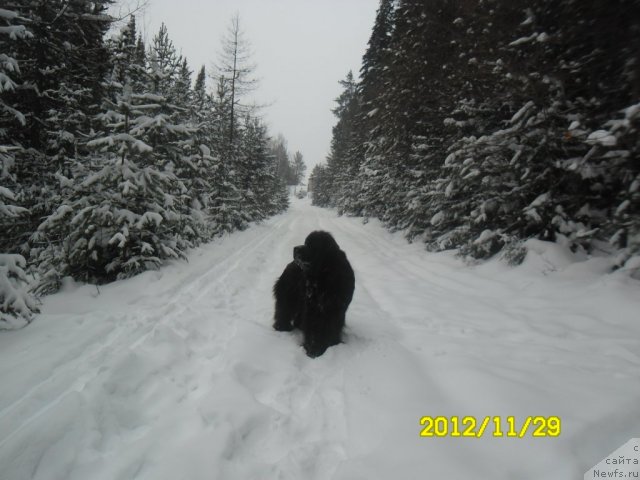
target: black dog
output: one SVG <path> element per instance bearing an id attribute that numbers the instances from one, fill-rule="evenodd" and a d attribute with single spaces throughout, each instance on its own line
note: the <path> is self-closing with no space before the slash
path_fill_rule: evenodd
<path id="1" fill-rule="evenodd" d="M 294 247 L 294 261 L 288 264 L 280 277 L 276 282 L 273 289 L 275 300 L 275 316 L 274 329 L 281 331 L 288 331 L 298 327 L 304 334 L 304 347 L 310 358 L 322 355 L 328 347 L 340 343 L 342 330 L 345 324 L 345 313 L 352 299 L 355 282 L 354 273 L 344 253 L 330 234 L 323 231 L 315 231 L 307 236 L 304 245 Z"/>

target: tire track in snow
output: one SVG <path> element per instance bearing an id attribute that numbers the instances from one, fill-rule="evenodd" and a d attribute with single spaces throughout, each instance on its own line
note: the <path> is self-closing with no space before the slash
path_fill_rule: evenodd
<path id="1" fill-rule="evenodd" d="M 23 394 L 0 410 L 0 432 L 4 433 L 0 441 L 0 448 L 24 428 L 61 402 L 65 397 L 75 392 L 81 392 L 87 384 L 100 378 L 105 372 L 105 365 L 142 345 L 159 329 L 184 314 L 190 304 L 219 289 L 226 293 L 225 282 L 227 278 L 241 262 L 248 258 L 265 243 L 273 240 L 279 233 L 279 226 L 287 222 L 286 218 L 277 218 L 270 227 L 258 225 L 252 228 L 261 228 L 265 233 L 257 243 L 252 243 L 253 236 L 249 237 L 246 244 L 235 245 L 232 253 L 204 272 L 200 273 L 189 279 L 187 283 L 160 293 L 159 298 L 173 297 L 170 302 L 150 307 L 143 307 L 134 321 L 131 315 L 110 315 L 109 322 L 113 329 L 104 337 L 90 341 L 81 351 L 60 360 L 48 376 L 32 386 Z M 87 372 L 86 365 L 96 365 Z M 47 398 L 44 403 L 37 399 Z M 225 333 L 218 332 L 221 337 Z"/>
<path id="2" fill-rule="evenodd" d="M 416 416 L 423 412 L 422 398 L 430 398 L 432 406 L 446 406 L 447 402 L 408 350 L 396 341 L 403 336 L 394 316 L 377 300 L 381 293 L 360 278 L 357 258 L 370 254 L 371 245 L 360 241 L 367 238 L 364 228 L 345 227 L 345 219 L 336 219 L 332 211 L 305 208 L 301 213 L 294 208 L 291 214 L 294 235 L 288 236 L 293 244 L 300 243 L 311 230 L 324 229 L 332 232 L 351 260 L 356 272 L 356 292 L 347 317 L 346 344 L 331 348 L 319 359 L 309 360 L 298 346 L 300 336 L 295 334 L 278 334 L 296 345 L 284 347 L 291 352 L 292 362 L 297 368 L 286 368 L 281 359 L 273 362 L 264 358 L 265 364 L 276 363 L 274 368 L 258 368 L 241 363 L 235 365 L 237 378 L 251 393 L 258 402 L 273 410 L 280 432 L 264 432 L 264 441 L 255 442 L 262 446 L 266 442 L 279 444 L 280 448 L 272 448 L 267 460 L 279 475 L 273 478 L 301 478 L 318 479 L 333 478 L 343 460 L 347 458 L 349 450 L 364 451 L 381 440 L 382 432 L 396 431 L 398 436 L 406 435 L 406 425 L 414 425 Z M 392 255 L 377 255 L 380 251 L 374 251 L 371 266 L 389 277 L 390 283 L 402 277 L 403 270 L 388 269 Z M 381 378 L 363 380 L 358 368 L 373 360 L 372 356 L 380 355 L 389 359 L 390 365 L 380 365 Z M 371 414 L 378 406 L 378 396 L 387 398 L 387 411 L 403 412 L 403 428 Z M 413 387 L 401 386 L 395 376 L 398 371 L 403 371 L 403 378 L 412 378 Z M 248 446 L 245 455 L 260 458 L 261 450 Z M 413 402 L 405 403 L 407 389 L 416 391 Z M 375 391 L 374 400 L 369 399 L 371 387 Z M 276 267 L 278 275 L 285 262 Z M 279 358 L 282 352 L 269 352 Z M 381 252 L 390 252 L 386 245 Z M 358 416 L 359 410 L 367 412 Z M 354 389 L 344 384 L 355 385 Z"/>
<path id="3" fill-rule="evenodd" d="M 285 223 L 279 224 L 272 243 L 265 242 L 260 257 L 264 259 L 263 274 L 253 281 L 258 288 L 244 288 L 250 295 L 257 290 L 266 291 L 267 295 L 260 295 L 262 302 L 254 308 L 241 308 L 238 312 L 240 317 L 249 322 L 256 322 L 255 316 L 259 316 L 260 335 L 256 335 L 255 326 L 236 342 L 230 367 L 236 380 L 248 391 L 258 404 L 266 407 L 272 420 L 271 427 L 260 424 L 254 428 L 246 427 L 245 436 L 254 439 L 234 444 L 236 467 L 248 458 L 258 458 L 272 469 L 274 478 L 327 478 L 344 455 L 345 425 L 344 403 L 341 388 L 340 371 L 328 375 L 314 368 L 313 361 L 307 358 L 299 344 L 301 338 L 297 333 L 283 334 L 271 330 L 273 307 L 271 288 L 275 280 L 291 257 L 291 248 L 302 242 L 311 229 L 317 228 L 317 219 L 300 214 L 293 208 Z M 283 346 L 282 350 L 268 352 L 269 358 L 261 358 L 258 367 L 253 359 L 254 351 L 273 344 L 274 339 Z M 246 344 L 248 338 L 256 337 L 257 347 L 252 343 Z M 246 275 L 239 271 L 238 281 L 246 281 Z M 251 267 L 258 261 L 254 258 L 246 261 Z M 236 478 L 247 478 L 246 473 Z M 332 385 L 325 385 L 328 380 Z"/>
<path id="4" fill-rule="evenodd" d="M 55 321 L 70 332 L 66 344 L 63 333 L 50 338 L 60 347 L 74 346 L 39 370 L 30 371 L 32 384 L 16 382 L 10 395 L 0 394 L 0 418 L 2 474 L 16 480 L 35 478 L 154 480 L 181 478 L 202 480 L 391 478 L 408 472 L 436 477 L 477 478 L 507 478 L 503 468 L 487 466 L 486 457 L 497 452 L 478 439 L 473 451 L 449 438 L 428 443 L 416 441 L 420 415 L 500 414 L 519 405 L 516 415 L 555 410 L 559 390 L 568 388 L 557 368 L 580 374 L 573 364 L 584 359 L 585 375 L 595 373 L 619 388 L 620 384 L 606 378 L 592 364 L 604 359 L 565 354 L 586 338 L 569 336 L 556 341 L 563 329 L 539 321 L 566 305 L 554 302 L 541 313 L 529 312 L 547 290 L 529 292 L 516 302 L 503 302 L 508 295 L 523 289 L 500 278 L 484 278 L 482 270 L 471 273 L 451 258 L 426 254 L 419 245 L 408 245 L 383 230 L 294 200 L 290 212 L 192 251 L 189 264 L 175 262 L 162 270 L 104 287 L 101 297 L 91 300 L 98 310 L 52 315 L 24 330 L 23 345 L 35 338 L 34 350 L 47 343 Z M 347 316 L 345 344 L 332 347 L 321 358 L 309 359 L 300 345 L 301 334 L 276 332 L 271 328 L 273 309 L 271 286 L 291 257 L 291 249 L 316 228 L 331 231 L 347 254 L 356 272 L 356 292 Z M 503 445 L 509 456 L 526 461 L 530 446 L 524 439 L 517 446 Z M 36 361 L 16 347 L 15 371 L 21 358 Z M 87 300 L 79 292 L 63 293 L 61 298 Z M 534 340 L 545 348 L 525 349 L 522 343 Z M 600 412 L 597 397 L 585 412 Z M 578 396 L 581 385 L 566 394 Z M 629 371 L 638 357 L 630 357 Z"/>

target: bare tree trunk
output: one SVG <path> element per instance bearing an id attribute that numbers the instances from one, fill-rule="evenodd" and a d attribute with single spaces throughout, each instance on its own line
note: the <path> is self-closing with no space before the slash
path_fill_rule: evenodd
<path id="1" fill-rule="evenodd" d="M 223 44 L 215 70 L 214 78 L 218 81 L 223 78 L 229 79 L 229 91 L 230 103 L 228 113 L 230 117 L 227 122 L 229 127 L 228 144 L 232 145 L 236 135 L 237 122 L 235 120 L 235 115 L 243 115 L 250 110 L 248 106 L 240 104 L 241 98 L 256 88 L 257 81 L 253 76 L 255 66 L 251 61 L 251 51 L 249 42 L 245 39 L 239 24 L 239 16 L 237 13 L 232 19 L 227 33 L 223 38 Z"/>
<path id="2" fill-rule="evenodd" d="M 229 146 L 233 145 L 234 131 L 234 120 L 235 98 L 235 86 L 238 75 L 237 67 L 238 53 L 238 44 L 239 22 L 239 16 L 237 15 L 232 19 L 233 27 L 233 65 L 231 89 L 230 123 Z"/>

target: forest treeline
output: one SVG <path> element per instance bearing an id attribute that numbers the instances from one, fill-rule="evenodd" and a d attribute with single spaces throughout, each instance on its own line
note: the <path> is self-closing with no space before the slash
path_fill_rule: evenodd
<path id="1" fill-rule="evenodd" d="M 501 251 L 513 263 L 524 258 L 523 241 L 529 238 L 551 239 L 576 249 L 617 252 L 617 266 L 637 269 L 640 244 L 640 2 L 636 0 L 587 1 L 519 0 L 506 2 L 499 0 L 381 0 L 357 82 L 351 73 L 341 82 L 343 89 L 334 112 L 337 118 L 327 163 L 313 170 L 310 181 L 315 205 L 336 207 L 342 214 L 379 218 L 392 230 L 404 230 L 409 239 L 424 241 L 430 250 L 458 249 L 463 255 L 484 259 Z"/>
<path id="2" fill-rule="evenodd" d="M 288 208 L 287 183 L 298 183 L 303 173 L 288 155 L 285 138 L 272 139 L 246 97 L 254 83 L 237 17 L 233 19 L 228 35 L 224 37 L 208 89 L 205 66 L 194 77 L 186 58 L 177 53 L 164 24 L 147 46 L 143 41 L 133 16 L 118 28 L 108 14 L 111 0 L 8 0 L 0 9 L 0 329 L 23 325 L 37 309 L 36 296 L 58 290 L 64 277 L 99 284 L 130 276 L 159 265 L 168 259 L 184 258 L 187 250 L 220 234 L 238 229 Z M 27 289 L 35 281 L 35 292 Z"/>

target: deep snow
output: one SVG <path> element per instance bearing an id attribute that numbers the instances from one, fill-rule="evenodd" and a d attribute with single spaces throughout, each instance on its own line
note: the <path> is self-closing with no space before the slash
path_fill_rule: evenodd
<path id="1" fill-rule="evenodd" d="M 400 234 L 389 234 L 375 220 L 364 226 L 360 219 L 344 218 L 294 198 L 290 212 L 192 251 L 189 263 L 175 262 L 161 270 L 99 288 L 69 283 L 61 293 L 46 298 L 40 316 L 24 330 L 0 333 L 0 476 L 2 480 L 172 479 L 337 479 L 352 480 L 439 478 L 462 479 L 579 479 L 587 469 L 640 432 L 640 284 L 623 273 L 603 274 L 610 264 L 604 259 L 579 261 L 556 246 L 532 241 L 525 264 L 514 269 L 496 261 L 471 268 L 449 253 L 431 254 L 418 244 L 407 244 Z M 345 343 L 312 360 L 303 353 L 299 334 L 273 332 L 271 286 L 291 257 L 293 248 L 314 228 L 332 232 L 356 271 L 356 292 L 347 317 Z M 419 418 L 426 415 L 516 416 L 553 415 L 562 418 L 562 434 L 557 438 L 420 438 Z"/>

